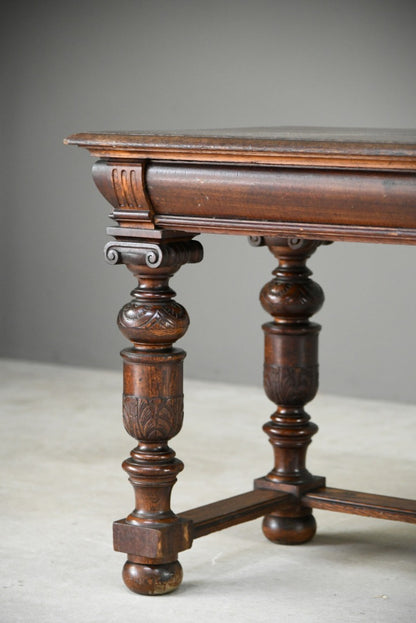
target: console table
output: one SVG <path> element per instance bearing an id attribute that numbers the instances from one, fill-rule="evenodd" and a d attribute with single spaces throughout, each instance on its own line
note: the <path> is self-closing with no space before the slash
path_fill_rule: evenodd
<path id="1" fill-rule="evenodd" d="M 324 304 L 322 288 L 312 279 L 306 262 L 319 246 L 334 241 L 357 241 L 416 245 L 416 131 L 313 128 L 252 128 L 239 130 L 183 132 L 82 133 L 71 136 L 64 142 L 88 149 L 98 159 L 92 170 L 97 188 L 112 206 L 113 225 L 107 230 L 112 239 L 105 247 L 105 256 L 111 264 L 125 264 L 138 281 L 131 300 L 120 311 L 117 325 L 133 346 L 122 351 L 124 366 L 123 420 L 127 432 L 139 442 L 123 465 L 135 492 L 135 509 L 125 518 L 114 522 L 114 548 L 128 555 L 122 574 L 126 585 L 135 592 L 154 595 L 170 592 L 179 586 L 183 576 L 177 553 L 189 548 L 196 538 L 264 515 L 263 532 L 273 543 L 298 544 L 311 540 L 317 527 L 311 509 L 316 508 L 416 523 L 416 501 L 326 487 L 324 477 L 310 474 L 305 463 L 307 448 L 318 429 L 303 408 L 315 396 L 318 386 L 318 337 L 320 326 L 309 319 Z M 276 409 L 264 428 L 274 451 L 274 466 L 268 474 L 255 480 L 252 491 L 175 515 L 170 507 L 171 490 L 183 465 L 167 443 L 181 430 L 183 415 L 182 369 L 185 352 L 172 345 L 186 333 L 189 321 L 185 308 L 176 302 L 168 280 L 184 263 L 200 263 L 204 252 L 195 235 L 210 232 L 229 235 L 247 235 L 254 246 L 268 246 L 278 263 L 273 279 L 263 287 L 259 300 L 272 319 L 263 326 L 265 341 L 264 388 Z"/>

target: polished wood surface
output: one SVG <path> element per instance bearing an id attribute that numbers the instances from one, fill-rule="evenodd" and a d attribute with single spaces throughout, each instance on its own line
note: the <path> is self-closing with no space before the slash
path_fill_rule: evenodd
<path id="1" fill-rule="evenodd" d="M 307 493 L 302 496 L 302 503 L 312 508 L 316 508 L 385 519 L 405 522 L 410 523 L 416 523 L 416 500 L 412 500 L 388 496 L 346 490 L 329 487 L 325 487 Z"/>
<path id="2" fill-rule="evenodd" d="M 303 491 L 325 485 L 325 480 L 312 475 L 306 468 L 306 452 L 312 437 L 319 430 L 303 407 L 315 397 L 318 387 L 318 337 L 321 326 L 308 319 L 321 308 L 324 301 L 324 295 L 320 286 L 310 278 L 311 272 L 305 264 L 321 243 L 314 241 L 266 237 L 261 243 L 266 244 L 280 264 L 273 273 L 274 278 L 264 286 L 260 294 L 260 300 L 264 309 L 273 317 L 273 321 L 263 325 L 265 341 L 264 388 L 269 399 L 276 404 L 276 410 L 264 427 L 274 451 L 274 467 L 265 478 L 258 479 L 255 484 L 259 488 L 267 488 L 287 491 L 296 494 L 292 504 L 286 504 L 284 508 L 264 517 L 263 532 L 268 539 L 275 543 L 294 544 L 308 541 L 315 535 L 316 523 L 309 508 L 299 503 L 299 494 Z"/>
<path id="3" fill-rule="evenodd" d="M 139 282 L 132 294 L 132 300 L 121 309 L 118 318 L 118 325 L 121 331 L 133 344 L 132 348 L 124 349 L 121 354 L 124 362 L 123 407 L 123 419 L 126 430 L 139 443 L 122 465 L 135 491 L 135 507 L 125 520 L 116 523 L 114 527 L 114 548 L 129 554 L 123 572 L 124 583 L 133 591 L 148 594 L 165 593 L 175 589 L 182 581 L 182 568 L 177 559 L 178 552 L 190 546 L 189 523 L 175 516 L 170 506 L 171 489 L 184 466 L 167 443 L 181 430 L 183 418 L 183 363 L 185 351 L 172 347 L 174 343 L 185 334 L 190 320 L 185 309 L 173 299 L 175 292 L 169 287 L 169 279 L 183 264 L 199 262 L 202 258 L 202 248 L 199 242 L 185 237 L 180 241 L 174 236 L 172 240 L 165 239 L 163 244 L 139 242 L 134 245 L 107 248 L 107 256 L 121 258 Z"/>
<path id="4" fill-rule="evenodd" d="M 324 244 L 341 240 L 416 245 L 416 130 L 296 128 L 257 128 L 187 132 L 97 132 L 72 135 L 65 142 L 83 147 L 99 158 L 92 169 L 96 186 L 112 207 L 113 226 L 106 231 L 114 239 L 105 246 L 105 257 L 111 264 L 125 264 L 138 281 L 130 302 L 123 307 L 117 320 L 120 329 L 133 345 L 122 352 L 124 364 L 123 418 L 126 429 L 139 443 L 123 465 L 135 492 L 135 508 L 127 517 L 114 523 L 114 548 L 127 554 L 123 575 L 126 585 L 135 592 L 151 595 L 167 593 L 177 588 L 183 579 L 178 553 L 192 546 L 193 539 L 264 515 L 263 532 L 272 542 L 295 545 L 312 539 L 317 526 L 311 510 L 317 508 L 416 523 L 416 501 L 326 487 L 324 478 L 310 473 L 306 466 L 306 451 L 317 428 L 304 408 L 318 390 L 318 324 L 309 320 L 323 305 L 324 295 L 307 266 L 307 259 Z M 274 460 L 270 472 L 254 480 L 255 490 L 175 515 L 170 504 L 171 490 L 183 466 L 168 443 L 181 430 L 183 415 L 182 368 L 185 352 L 173 344 L 185 334 L 189 321 L 186 311 L 175 299 L 168 280 L 182 265 L 202 261 L 202 248 L 193 236 L 205 232 L 250 236 L 251 245 L 268 248 L 278 263 L 271 280 L 263 288 L 259 300 L 272 319 L 263 326 L 265 341 L 264 388 L 275 409 L 264 428 L 273 449 Z"/>
<path id="5" fill-rule="evenodd" d="M 210 232 L 231 234 L 297 236 L 328 240 L 346 240 L 416 244 L 416 132 L 403 130 L 357 130 L 314 128 L 283 129 L 278 128 L 231 131 L 167 134 L 141 133 L 84 133 L 68 137 L 67 143 L 84 147 L 100 158 L 94 167 L 94 178 L 99 189 L 113 207 L 113 217 L 121 226 L 194 232 Z"/>
<path id="6" fill-rule="evenodd" d="M 246 128 L 169 132 L 98 132 L 74 134 L 66 139 L 66 144 L 73 144 L 86 148 L 94 155 L 103 156 L 146 158 L 161 160 L 215 161 L 307 166 L 341 166 L 350 167 L 408 169 L 415 170 L 416 140 L 416 130 L 388 129 L 309 127 L 275 127 L 271 128 Z"/>
<path id="7" fill-rule="evenodd" d="M 190 522 L 190 529 L 193 538 L 198 538 L 219 530 L 221 530 L 251 520 L 261 517 L 276 510 L 291 501 L 291 496 L 283 492 L 260 489 L 251 491 L 181 513 L 179 517 Z"/>

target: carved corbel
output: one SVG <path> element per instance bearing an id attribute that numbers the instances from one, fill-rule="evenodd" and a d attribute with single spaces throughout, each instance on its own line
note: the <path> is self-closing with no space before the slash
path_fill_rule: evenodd
<path id="1" fill-rule="evenodd" d="M 94 165 L 92 171 L 95 184 L 100 192 L 113 207 L 112 218 L 118 221 L 120 225 L 131 225 L 135 224 L 144 229 L 154 229 L 154 210 L 146 186 L 146 161 L 126 162 L 99 160 Z"/>
<path id="2" fill-rule="evenodd" d="M 199 242 L 188 239 L 187 241 L 171 242 L 164 244 L 157 244 L 146 241 L 122 241 L 118 240 L 107 243 L 104 249 L 104 254 L 107 261 L 111 264 L 124 264 L 132 266 L 144 266 L 154 269 L 173 265 L 178 266 L 188 263 L 196 263 L 202 260 L 203 250 Z"/>

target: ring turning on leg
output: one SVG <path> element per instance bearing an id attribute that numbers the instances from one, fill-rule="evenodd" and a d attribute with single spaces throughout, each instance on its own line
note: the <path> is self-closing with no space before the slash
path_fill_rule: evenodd
<path id="1" fill-rule="evenodd" d="M 173 343 L 184 335 L 189 325 L 187 311 L 173 299 L 175 293 L 169 286 L 169 278 L 186 262 L 196 262 L 202 260 L 202 246 L 187 237 L 181 241 L 148 244 L 147 240 L 121 245 L 114 244 L 116 255 L 138 279 L 138 285 L 132 293 L 133 299 L 123 307 L 119 314 L 118 325 L 121 331 L 134 345 L 122 352 L 124 364 L 123 403 L 123 420 L 127 432 L 139 442 L 123 465 L 135 492 L 135 508 L 127 517 L 114 523 L 114 548 L 127 554 L 127 561 L 123 570 L 123 578 L 128 588 L 140 594 L 155 595 L 170 592 L 178 587 L 182 579 L 182 568 L 177 559 L 178 552 L 190 547 L 192 539 L 189 522 L 175 515 L 170 506 L 171 490 L 183 465 L 167 442 L 181 430 L 183 416 L 183 363 L 185 351 L 173 347 Z"/>
<path id="2" fill-rule="evenodd" d="M 255 481 L 256 488 L 267 488 L 285 491 L 293 494 L 292 499 L 282 508 L 264 518 L 263 531 L 267 538 L 275 543 L 294 544 L 306 542 L 314 536 L 317 526 L 310 510 L 300 503 L 299 497 L 304 492 L 324 485 L 324 479 L 310 474 L 305 465 L 307 448 L 318 429 L 304 409 L 304 405 L 313 399 L 318 389 L 318 337 L 320 326 L 309 321 L 309 317 L 321 309 L 324 299 L 322 288 L 310 278 L 311 272 L 306 266 L 306 261 L 320 244 L 319 242 L 296 239 L 266 238 L 265 243 L 279 261 L 279 266 L 274 272 L 275 278 L 263 287 L 260 297 L 263 308 L 273 316 L 273 321 L 264 325 L 265 343 L 264 387 L 268 398 L 278 406 L 276 410 L 264 427 L 274 451 L 274 466 L 267 476 Z"/>

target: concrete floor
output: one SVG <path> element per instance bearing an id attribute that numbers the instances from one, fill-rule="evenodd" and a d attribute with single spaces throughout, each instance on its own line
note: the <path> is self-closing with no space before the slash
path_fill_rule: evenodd
<path id="1" fill-rule="evenodd" d="M 127 621 L 201 623 L 206 621 L 328 623 L 364 621 L 368 623 L 412 623 L 416 617 L 416 525 L 317 511 L 318 533 L 313 542 L 296 548 L 272 545 L 262 536 L 259 519 L 197 540 L 192 549 L 179 556 L 184 568 L 184 581 L 178 592 L 162 597 L 141 597 L 126 590 L 119 575 L 125 556 L 112 551 L 111 523 L 130 512 L 134 495 L 120 464 L 134 444 L 122 427 L 120 415 L 121 376 L 116 373 L 5 360 L 0 362 L 1 393 L 2 525 L 0 622 L 5 623 L 25 622 L 104 623 Z M 171 443 L 186 466 L 174 490 L 173 507 L 177 512 L 251 489 L 252 478 L 262 475 L 271 467 L 271 451 L 261 427 L 273 409 L 261 389 L 191 381 L 186 382 L 186 406 L 184 430 Z M 308 409 L 320 429 L 309 451 L 309 467 L 313 473 L 327 475 L 327 485 L 411 498 L 416 498 L 416 461 L 415 457 L 416 407 L 320 395 Z"/>

